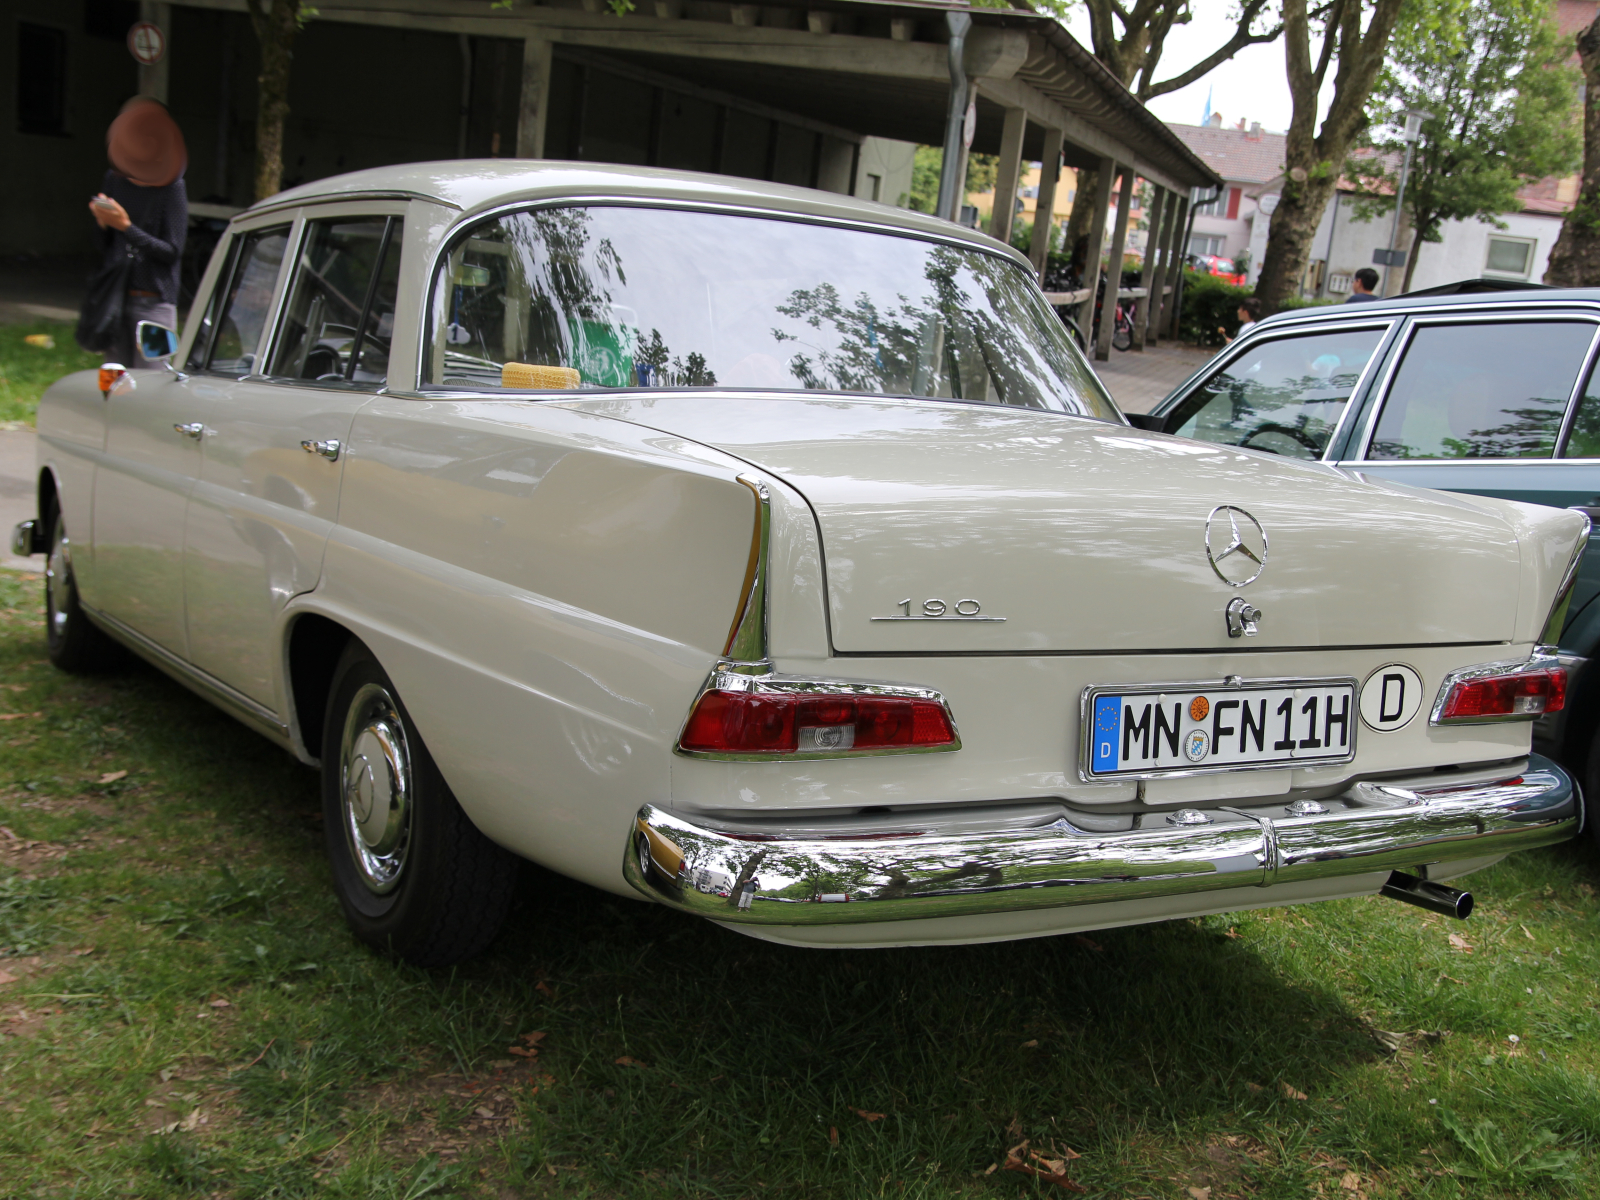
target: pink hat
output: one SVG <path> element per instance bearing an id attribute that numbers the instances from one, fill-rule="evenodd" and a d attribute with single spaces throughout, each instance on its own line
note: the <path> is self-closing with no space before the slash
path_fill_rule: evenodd
<path id="1" fill-rule="evenodd" d="M 113 167 L 137 185 L 147 187 L 164 187 L 182 175 L 187 163 L 186 147 L 181 132 L 164 105 L 151 98 L 140 96 L 129 100 L 109 128 L 107 134 L 108 157 Z"/>

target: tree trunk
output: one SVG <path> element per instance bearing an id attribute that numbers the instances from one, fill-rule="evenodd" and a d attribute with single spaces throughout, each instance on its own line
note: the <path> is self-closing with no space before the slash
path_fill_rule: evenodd
<path id="1" fill-rule="evenodd" d="M 1314 237 L 1337 183 L 1336 176 L 1331 171 L 1312 176 L 1299 167 L 1292 167 L 1290 176 L 1286 178 L 1279 202 L 1270 217 L 1269 234 L 1255 293 L 1263 302 L 1263 316 L 1277 312 L 1288 298 L 1298 294 L 1308 266 Z M 1297 183 L 1292 176 L 1295 169 L 1308 176 Z"/>
<path id="2" fill-rule="evenodd" d="M 260 47 L 261 71 L 258 80 L 258 108 L 256 141 L 255 200 L 265 199 L 281 190 L 284 124 L 289 111 L 289 87 L 293 45 L 300 23 L 301 0 L 250 0 L 250 13 Z M 262 2 L 270 5 L 264 12 Z"/>
<path id="3" fill-rule="evenodd" d="M 1419 224 L 1413 231 L 1402 283 L 1402 295 L 1411 290 L 1413 280 L 1421 247 L 1424 243 L 1423 227 Z"/>
<path id="4" fill-rule="evenodd" d="M 1070 260 L 1076 255 L 1078 243 L 1087 236 L 1091 224 L 1098 181 L 1098 170 L 1079 168 L 1076 175 L 1075 196 L 1063 240 L 1063 250 Z"/>
<path id="5" fill-rule="evenodd" d="M 1559 286 L 1593 286 L 1600 282 L 1600 16 L 1576 38 L 1586 84 L 1584 110 L 1584 161 L 1580 192 L 1574 207 L 1567 215 L 1556 243 L 1551 252 L 1544 282 Z"/>

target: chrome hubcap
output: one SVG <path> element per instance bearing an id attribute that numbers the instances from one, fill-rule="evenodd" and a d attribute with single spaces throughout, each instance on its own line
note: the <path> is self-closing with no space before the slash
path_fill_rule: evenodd
<path id="1" fill-rule="evenodd" d="M 639 869 L 642 875 L 648 879 L 651 873 L 652 860 L 649 843 L 645 834 L 641 832 L 636 837 L 636 849 Z"/>
<path id="2" fill-rule="evenodd" d="M 69 542 L 64 529 L 64 523 L 58 518 L 55 524 L 50 551 L 46 566 L 46 588 L 47 620 L 51 635 L 58 640 L 65 636 L 68 623 L 66 604 L 71 585 L 71 574 L 69 552 Z"/>
<path id="3" fill-rule="evenodd" d="M 411 834 L 411 761 L 404 728 L 393 698 L 383 686 L 369 682 L 358 690 L 347 715 L 341 741 L 340 786 L 344 831 L 356 866 L 365 886 L 375 894 L 386 894 L 399 884 L 404 868 Z"/>

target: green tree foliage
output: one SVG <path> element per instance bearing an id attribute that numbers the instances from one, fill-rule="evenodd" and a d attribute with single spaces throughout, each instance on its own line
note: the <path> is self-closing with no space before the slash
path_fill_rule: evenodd
<path id="1" fill-rule="evenodd" d="M 1572 52 L 1571 39 L 1560 36 L 1547 0 L 1410 0 L 1392 41 L 1387 62 L 1368 109 L 1375 133 L 1364 140 L 1375 156 L 1352 160 L 1346 172 L 1359 180 L 1367 194 L 1355 203 L 1356 216 L 1368 218 L 1392 211 L 1405 145 L 1402 134 L 1406 110 L 1430 112 L 1423 124 L 1403 202 L 1413 231 L 1404 285 L 1409 288 L 1422 242 L 1440 242 L 1446 221 L 1473 219 L 1504 229 L 1498 215 L 1518 209 L 1517 189 L 1530 180 L 1575 171 L 1580 161 L 1581 135 L 1574 119 L 1579 73 L 1565 64 Z"/>
<path id="2" fill-rule="evenodd" d="M 941 147 L 918 145 L 915 150 L 910 193 L 901 199 L 902 205 L 916 211 L 932 213 L 936 210 L 940 175 L 942 168 L 943 152 Z M 968 154 L 965 193 L 990 191 L 996 184 L 998 156 L 979 154 Z"/>

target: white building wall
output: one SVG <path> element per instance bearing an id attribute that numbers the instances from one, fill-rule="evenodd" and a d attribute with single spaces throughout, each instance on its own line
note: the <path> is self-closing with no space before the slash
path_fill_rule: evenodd
<path id="1" fill-rule="evenodd" d="M 1411 287 L 1416 290 L 1474 278 L 1507 274 L 1488 269 L 1490 238 L 1524 239 L 1533 245 L 1530 269 L 1523 277 L 1532 282 L 1542 282 L 1550 252 L 1561 229 L 1562 216 L 1533 213 L 1509 213 L 1500 218 L 1507 228 L 1502 230 L 1475 220 L 1446 222 L 1440 243 L 1423 243 Z M 1388 245 L 1393 216 L 1390 212 L 1370 221 L 1355 221 L 1351 196 L 1340 195 L 1323 216 L 1312 244 L 1312 259 L 1327 259 L 1326 278 L 1337 275 L 1348 276 L 1360 268 L 1373 266 L 1373 251 Z M 1393 268 L 1393 294 L 1397 294 L 1403 278 L 1403 268 Z M 1399 241 L 1409 249 L 1409 231 L 1402 225 Z M 1327 290 L 1328 297 L 1340 298 L 1348 292 Z"/>
<path id="2" fill-rule="evenodd" d="M 873 193 L 874 177 L 879 181 L 877 200 L 891 206 L 904 204 L 910 193 L 916 144 L 883 138 L 868 137 L 861 143 L 856 172 L 855 197 L 871 200 L 875 198 Z"/>

